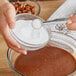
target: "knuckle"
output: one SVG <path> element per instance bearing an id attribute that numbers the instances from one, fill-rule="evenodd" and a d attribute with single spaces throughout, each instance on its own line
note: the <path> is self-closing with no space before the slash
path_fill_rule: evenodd
<path id="1" fill-rule="evenodd" d="M 9 26 L 10 25 L 15 24 L 15 21 L 14 20 L 9 18 L 8 21 Z"/>

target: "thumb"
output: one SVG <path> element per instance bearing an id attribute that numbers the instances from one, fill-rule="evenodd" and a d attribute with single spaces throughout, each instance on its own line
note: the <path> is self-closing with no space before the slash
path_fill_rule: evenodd
<path id="1" fill-rule="evenodd" d="M 7 21 L 9 28 L 11 28 L 11 29 L 15 27 L 15 18 L 16 14 L 15 9 L 13 5 L 9 3 L 9 5 L 7 5 L 6 12 L 4 12 L 5 17 Z"/>

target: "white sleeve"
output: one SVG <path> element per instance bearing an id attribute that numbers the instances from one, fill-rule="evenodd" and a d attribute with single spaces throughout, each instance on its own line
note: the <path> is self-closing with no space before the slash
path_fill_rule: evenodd
<path id="1" fill-rule="evenodd" d="M 76 12 L 76 0 L 66 0 L 54 13 L 50 16 L 48 20 L 55 19 L 56 18 L 60 18 L 67 17 L 71 14 L 75 14 Z"/>
<path id="2" fill-rule="evenodd" d="M 48 20 L 50 20 L 58 18 L 66 18 L 70 15 L 72 14 L 76 14 L 76 0 L 66 0 L 54 13 L 50 16 Z M 51 31 L 59 31 L 55 28 L 57 25 L 57 21 L 56 24 L 54 24 L 50 23 L 49 27 L 51 28 Z M 70 33 L 68 35 L 72 36 L 75 40 L 76 38 L 76 31 L 70 31 Z M 63 25 L 65 22 L 64 20 Z M 63 30 L 62 32 L 64 32 Z M 61 25 L 60 24 L 60 26 L 61 26 Z"/>

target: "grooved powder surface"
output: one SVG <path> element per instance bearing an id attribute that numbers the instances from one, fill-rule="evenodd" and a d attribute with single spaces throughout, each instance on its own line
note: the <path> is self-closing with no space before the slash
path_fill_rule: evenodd
<path id="1" fill-rule="evenodd" d="M 71 73 L 75 71 L 76 69 L 76 61 L 71 54 L 62 49 L 50 46 L 51 47 L 46 47 L 36 51 L 31 52 L 27 52 L 29 53 L 25 56 L 26 55 L 22 55 L 18 56 L 18 57 L 15 62 L 15 65 L 14 65 L 16 69 L 22 73 L 27 75 L 28 76 L 66 76 L 66 75 Z"/>

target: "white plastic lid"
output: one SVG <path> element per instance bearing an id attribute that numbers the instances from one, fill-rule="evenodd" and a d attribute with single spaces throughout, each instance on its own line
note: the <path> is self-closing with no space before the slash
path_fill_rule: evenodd
<path id="1" fill-rule="evenodd" d="M 37 20 L 33 22 L 33 20 L 18 20 L 18 21 L 16 21 L 16 27 L 12 31 L 18 39 L 17 41 L 20 42 L 21 44 L 26 43 L 26 44 L 31 44 L 31 45 L 39 45 L 39 44 L 44 44 L 44 43 L 47 43 L 49 39 L 48 33 L 47 30 L 44 27 L 41 27 L 39 20 Z M 35 26 L 36 23 L 37 23 L 36 28 L 35 28 L 32 26 L 33 25 Z M 38 22 L 37 21 L 38 21 Z M 39 26 L 38 25 L 39 25 Z"/>

